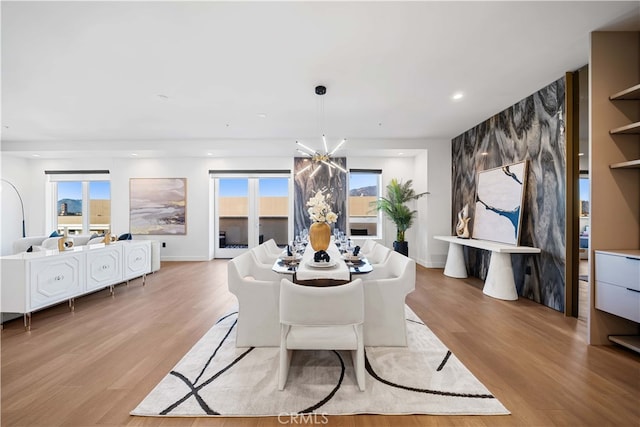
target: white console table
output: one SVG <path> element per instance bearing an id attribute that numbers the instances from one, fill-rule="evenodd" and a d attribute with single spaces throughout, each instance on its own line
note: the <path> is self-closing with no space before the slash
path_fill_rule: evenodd
<path id="1" fill-rule="evenodd" d="M 541 249 L 532 247 L 510 245 L 496 242 L 476 239 L 464 239 L 453 236 L 434 236 L 434 239 L 449 242 L 449 249 L 444 272 L 446 276 L 457 278 L 467 278 L 468 276 L 464 259 L 463 246 L 467 246 L 491 251 L 491 257 L 483 291 L 487 295 L 498 299 L 509 300 L 518 300 L 511 260 L 511 253 L 529 254 L 540 253 Z"/>

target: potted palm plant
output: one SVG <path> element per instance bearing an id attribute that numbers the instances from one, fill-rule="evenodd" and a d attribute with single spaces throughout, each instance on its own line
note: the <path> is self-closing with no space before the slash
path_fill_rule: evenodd
<path id="1" fill-rule="evenodd" d="M 394 178 L 390 182 L 386 187 L 387 191 L 386 197 L 380 197 L 375 203 L 376 210 L 381 211 L 395 224 L 397 229 L 396 240 L 393 245 L 395 251 L 408 257 L 408 242 L 405 241 L 405 233 L 412 225 L 418 211 L 409 209 L 406 203 L 429 193 L 425 192 L 417 194 L 412 188 L 412 179 L 404 183 Z"/>

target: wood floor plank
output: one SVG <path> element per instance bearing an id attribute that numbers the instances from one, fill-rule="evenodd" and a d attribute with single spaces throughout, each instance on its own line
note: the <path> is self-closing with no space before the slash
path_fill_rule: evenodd
<path id="1" fill-rule="evenodd" d="M 98 427 L 121 426 L 282 426 L 277 417 L 247 418 L 171 418 L 133 417 L 128 414 L 212 326 L 218 318 L 234 307 L 237 302 L 226 286 L 226 260 L 216 260 L 209 262 L 164 262 L 160 271 L 148 276 L 144 287 L 140 278 L 117 286 L 113 297 L 105 290 L 77 299 L 73 313 L 64 304 L 34 313 L 31 332 L 25 332 L 20 318 L 5 324 L 1 336 L 1 426 L 75 426 Z M 482 282 L 477 279 L 452 279 L 442 275 L 442 270 L 418 267 L 416 289 L 407 299 L 408 305 L 472 372 L 512 413 L 505 416 L 380 416 L 366 415 L 330 417 L 325 425 L 350 427 L 389 426 L 561 426 L 640 425 L 640 355 L 618 347 L 585 345 L 586 323 L 527 300 L 503 301 L 482 294 Z"/>

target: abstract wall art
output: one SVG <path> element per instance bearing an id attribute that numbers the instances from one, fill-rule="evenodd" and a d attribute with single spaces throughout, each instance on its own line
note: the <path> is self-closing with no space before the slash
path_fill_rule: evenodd
<path id="1" fill-rule="evenodd" d="M 130 233 L 140 235 L 186 235 L 186 194 L 187 182 L 186 178 L 131 178 L 130 183 Z"/>
<path id="2" fill-rule="evenodd" d="M 473 229 L 473 238 L 488 240 L 515 245 L 519 244 L 520 227 L 522 215 L 522 205 L 526 182 L 527 163 L 525 161 L 479 172 L 477 182 L 477 192 L 475 208 L 475 223 Z"/>
<path id="3" fill-rule="evenodd" d="M 330 195 L 332 209 L 338 216 L 338 221 L 332 226 L 345 232 L 347 224 L 347 174 L 335 168 L 331 171 L 323 165 L 312 165 L 308 167 L 311 161 L 309 158 L 301 158 L 295 157 L 294 163 L 294 235 L 300 234 L 303 229 L 308 229 L 311 225 L 306 202 L 320 190 L 324 190 L 326 195 Z M 331 159 L 343 168 L 347 170 L 347 162 L 345 157 L 336 157 Z"/>

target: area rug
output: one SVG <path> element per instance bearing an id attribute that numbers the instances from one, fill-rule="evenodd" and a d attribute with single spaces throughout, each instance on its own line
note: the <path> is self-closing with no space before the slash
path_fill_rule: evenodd
<path id="1" fill-rule="evenodd" d="M 510 414 L 508 410 L 493 396 L 443 344 L 423 322 L 407 307 L 408 347 L 366 347 L 366 389 L 363 393 L 358 389 L 350 355 L 346 352 L 326 351 L 294 351 L 287 383 L 284 391 L 277 390 L 279 348 L 235 348 L 236 311 L 220 319 L 133 411 L 131 415 L 148 416 L 202 417 L 207 416 L 281 416 L 285 414 L 313 414 L 332 415 L 373 414 L 494 415 Z"/>

